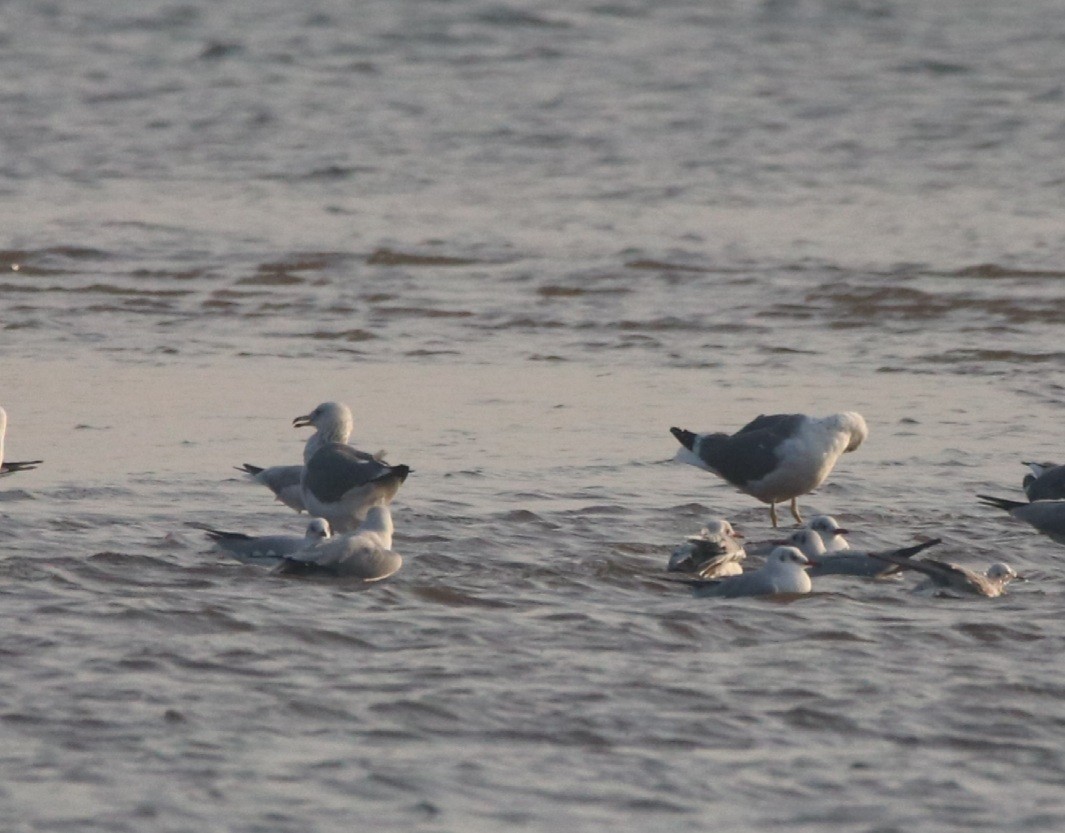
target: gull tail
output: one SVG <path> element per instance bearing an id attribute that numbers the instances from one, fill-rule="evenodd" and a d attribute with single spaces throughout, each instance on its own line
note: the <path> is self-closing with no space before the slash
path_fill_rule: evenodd
<path id="1" fill-rule="evenodd" d="M 977 497 L 983 505 L 1001 509 L 1008 511 L 1026 505 L 1025 502 L 1017 501 L 985 495 L 977 494 Z"/>
<path id="2" fill-rule="evenodd" d="M 264 469 L 260 467 L 245 463 L 241 466 L 235 467 L 236 469 L 252 476 L 253 477 L 261 473 Z"/>
<path id="3" fill-rule="evenodd" d="M 670 431 L 680 444 L 689 451 L 693 450 L 697 435 L 688 430 L 675 427 L 671 427 Z"/>
<path id="4" fill-rule="evenodd" d="M 903 558 L 908 559 L 928 548 L 942 543 L 942 539 L 937 538 L 910 547 L 898 549 L 891 552 L 892 555 Z"/>

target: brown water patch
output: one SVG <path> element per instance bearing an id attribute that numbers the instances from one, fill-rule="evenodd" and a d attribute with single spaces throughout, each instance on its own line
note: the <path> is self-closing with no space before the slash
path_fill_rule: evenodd
<path id="1" fill-rule="evenodd" d="M 401 252 L 386 248 L 379 248 L 369 255 L 366 262 L 371 265 L 396 266 L 462 266 L 478 264 L 483 262 L 475 259 L 441 255 L 425 255 L 405 252 Z"/>
<path id="2" fill-rule="evenodd" d="M 1065 277 L 1065 271 L 1059 270 L 1030 270 L 1007 267 L 992 263 L 985 263 L 962 268 L 953 272 L 937 273 L 944 276 L 951 277 L 997 279 L 1006 278 L 1060 278 Z"/>
<path id="3" fill-rule="evenodd" d="M 625 262 L 624 266 L 629 269 L 649 271 L 674 271 L 698 273 L 711 273 L 722 271 L 713 268 L 679 264 L 651 259 L 638 259 Z"/>

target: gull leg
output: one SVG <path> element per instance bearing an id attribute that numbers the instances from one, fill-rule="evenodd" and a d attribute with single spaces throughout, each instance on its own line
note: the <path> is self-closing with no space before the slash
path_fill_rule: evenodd
<path id="1" fill-rule="evenodd" d="M 773 528 L 778 528 L 778 519 L 775 507 L 775 503 L 771 502 L 770 505 L 770 514 Z"/>
<path id="2" fill-rule="evenodd" d="M 803 519 L 800 514 L 798 509 L 797 502 L 797 498 L 792 498 L 791 500 L 790 507 L 791 513 L 795 519 L 799 524 L 803 523 Z"/>

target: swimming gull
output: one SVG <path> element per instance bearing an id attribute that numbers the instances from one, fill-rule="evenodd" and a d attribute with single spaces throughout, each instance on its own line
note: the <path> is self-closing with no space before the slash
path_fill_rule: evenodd
<path id="1" fill-rule="evenodd" d="M 7 423 L 7 412 L 0 406 L 0 476 L 5 476 L 22 471 L 32 470 L 44 461 L 43 460 L 23 461 L 18 462 L 14 461 L 4 461 L 4 441 L 6 433 Z"/>
<path id="2" fill-rule="evenodd" d="M 813 588 L 807 570 L 811 563 L 804 554 L 794 547 L 781 546 L 774 549 L 761 569 L 709 582 L 700 582 L 695 584 L 699 596 L 730 598 L 782 594 L 807 594 Z"/>
<path id="3" fill-rule="evenodd" d="M 814 565 L 808 572 L 811 577 L 838 575 L 879 579 L 898 573 L 901 569 L 897 564 L 885 562 L 881 556 L 890 555 L 908 558 L 940 542 L 940 538 L 908 547 L 878 552 L 866 552 L 851 550 L 828 552 L 819 533 L 811 529 L 803 528 L 792 533 L 784 543 L 794 546 L 804 553 Z"/>
<path id="4" fill-rule="evenodd" d="M 864 418 L 856 412 L 844 412 L 821 418 L 797 414 L 760 415 L 734 434 L 718 433 L 697 434 L 674 426 L 670 431 L 682 446 L 675 459 L 714 473 L 742 491 L 769 505 L 773 527 L 778 526 L 776 503 L 790 501 L 791 514 L 801 524 L 803 520 L 797 507 L 797 498 L 814 490 L 824 481 L 842 454 L 857 449 L 869 434 Z"/>
<path id="5" fill-rule="evenodd" d="M 402 556 L 392 551 L 393 523 L 389 507 L 384 504 L 376 504 L 368 508 L 365 519 L 355 532 L 330 539 L 300 550 L 285 557 L 274 570 L 280 574 L 308 574 L 319 573 L 360 579 L 367 582 L 377 581 L 392 575 L 399 570 L 402 564 Z"/>
<path id="6" fill-rule="evenodd" d="M 304 464 L 323 446 L 330 443 L 348 443 L 354 427 L 354 422 L 350 408 L 342 403 L 326 402 L 320 404 L 308 414 L 296 417 L 292 423 L 294 428 L 313 426 L 315 431 L 306 441 L 303 452 Z M 245 463 L 237 469 L 244 472 L 255 482 L 267 487 L 274 493 L 277 500 L 298 512 L 305 511 L 301 482 L 304 465 L 283 465 L 263 467 Z M 383 459 L 384 452 L 380 451 L 375 454 L 360 451 L 357 453 L 369 459 L 374 458 Z"/>
<path id="7" fill-rule="evenodd" d="M 1022 484 L 1029 501 L 1065 499 L 1065 465 L 1059 465 L 1052 463 L 1040 463 L 1026 462 L 1032 473 L 1025 476 Z"/>
<path id="8" fill-rule="evenodd" d="M 811 529 L 819 534 L 827 552 L 837 552 L 850 549 L 850 546 L 845 536 L 849 533 L 847 529 L 841 527 L 833 516 L 822 514 L 810 517 L 805 525 L 807 529 Z"/>
<path id="9" fill-rule="evenodd" d="M 929 578 L 927 587 L 942 592 L 948 592 L 989 597 L 998 597 L 1004 593 L 1006 585 L 1013 579 L 1024 580 L 1009 566 L 1000 562 L 991 565 L 985 573 L 980 573 L 956 564 L 930 559 L 911 559 L 886 553 L 875 556 L 892 562 L 903 568 L 923 573 Z"/>
<path id="10" fill-rule="evenodd" d="M 304 537 L 278 535 L 262 536 L 252 536 L 242 533 L 222 531 L 197 524 L 191 524 L 197 528 L 202 529 L 221 549 L 243 563 L 265 566 L 276 566 L 284 557 L 330 537 L 331 531 L 328 522 L 322 518 L 314 518 L 309 523 Z"/>
<path id="11" fill-rule="evenodd" d="M 696 535 L 688 537 L 685 542 L 674 549 L 668 563 L 668 571 L 692 573 L 706 579 L 742 574 L 743 570 L 741 562 L 747 557 L 742 545 L 739 541 L 743 536 L 733 528 L 727 520 L 717 519 L 711 521 Z"/>
<path id="12" fill-rule="evenodd" d="M 1065 500 L 1039 500 L 1028 503 L 984 495 L 976 495 L 984 505 L 1006 510 L 1011 516 L 1027 523 L 1056 542 L 1065 545 Z"/>
<path id="13" fill-rule="evenodd" d="M 303 503 L 311 515 L 327 518 L 336 532 L 351 532 L 362 522 L 371 506 L 380 503 L 389 503 L 412 470 L 406 465 L 390 465 L 346 444 L 330 443 L 320 448 L 305 465 L 301 480 Z"/>

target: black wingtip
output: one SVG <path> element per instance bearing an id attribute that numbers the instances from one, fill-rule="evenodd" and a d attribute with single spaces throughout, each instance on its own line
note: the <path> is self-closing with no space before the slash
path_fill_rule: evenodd
<path id="1" fill-rule="evenodd" d="M 690 451 L 692 450 L 696 439 L 696 434 L 688 430 L 675 427 L 671 427 L 669 432 L 676 438 L 680 444 Z"/>
<path id="2" fill-rule="evenodd" d="M 238 467 L 234 467 L 239 471 L 244 472 L 253 476 L 261 473 L 264 469 L 260 467 L 245 463 Z"/>
<path id="3" fill-rule="evenodd" d="M 401 464 L 396 466 L 392 467 L 392 475 L 396 476 L 402 484 L 408 476 L 413 470 L 407 465 Z"/>
<path id="4" fill-rule="evenodd" d="M 893 554 L 907 559 L 931 547 L 942 543 L 942 539 L 937 538 L 909 547 L 900 549 L 894 552 Z"/>
<path id="5" fill-rule="evenodd" d="M 1009 511 L 1015 508 L 1026 505 L 1024 502 L 980 494 L 976 494 L 977 498 L 985 505 Z"/>

